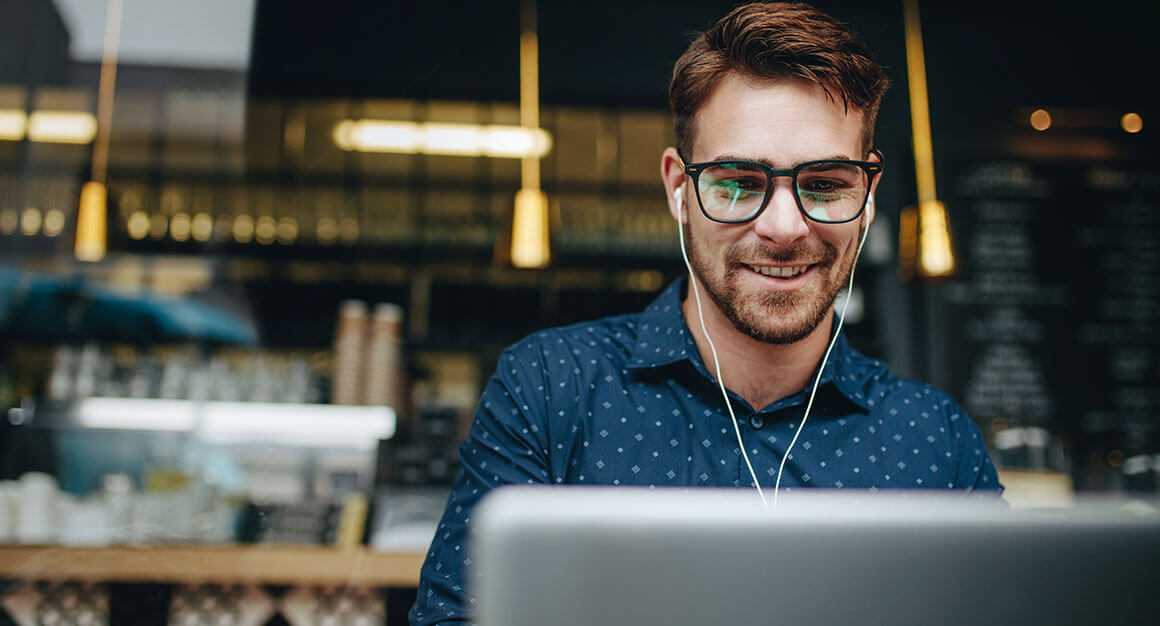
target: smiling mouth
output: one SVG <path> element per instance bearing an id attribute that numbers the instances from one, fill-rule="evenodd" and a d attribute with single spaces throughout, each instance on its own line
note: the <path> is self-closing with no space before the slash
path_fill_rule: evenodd
<path id="1" fill-rule="evenodd" d="M 811 264 L 809 265 L 777 266 L 760 265 L 745 265 L 749 270 L 767 277 L 786 279 L 797 277 L 815 266 Z"/>

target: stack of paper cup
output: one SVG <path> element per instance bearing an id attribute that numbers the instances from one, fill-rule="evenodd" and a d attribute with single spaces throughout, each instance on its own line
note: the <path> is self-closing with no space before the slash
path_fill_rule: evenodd
<path id="1" fill-rule="evenodd" d="M 332 404 L 360 405 L 362 397 L 362 347 L 366 332 L 366 307 L 363 302 L 352 300 L 342 303 L 336 334 L 334 349 L 334 368 L 332 386 Z"/>
<path id="2" fill-rule="evenodd" d="M 364 397 L 364 404 L 375 406 L 389 406 L 401 412 L 402 393 L 401 374 L 402 310 L 398 305 L 386 303 L 377 304 L 371 328 L 366 354 L 366 381 Z"/>

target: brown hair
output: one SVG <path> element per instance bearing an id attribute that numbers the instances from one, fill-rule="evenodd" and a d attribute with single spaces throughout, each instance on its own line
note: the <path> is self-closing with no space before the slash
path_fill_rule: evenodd
<path id="1" fill-rule="evenodd" d="M 842 23 L 809 5 L 783 2 L 767 3 L 756 2 L 737 7 L 696 38 L 676 62 L 669 90 L 669 101 L 673 116 L 678 150 L 683 158 L 691 158 L 695 114 L 721 79 L 731 71 L 761 78 L 798 77 L 820 85 L 831 99 L 840 98 L 847 112 L 851 106 L 864 112 L 863 149 L 868 150 L 873 145 L 874 129 L 882 97 L 890 82 L 882 68 L 871 57 L 864 43 Z"/>

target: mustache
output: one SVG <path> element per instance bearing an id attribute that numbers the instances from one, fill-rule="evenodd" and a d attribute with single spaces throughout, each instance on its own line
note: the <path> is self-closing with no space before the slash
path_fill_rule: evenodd
<path id="1" fill-rule="evenodd" d="M 773 248 L 757 245 L 740 246 L 731 248 L 726 255 L 727 264 L 733 266 L 753 264 L 763 262 L 791 265 L 795 264 L 806 265 L 810 264 L 831 265 L 836 261 L 838 254 L 836 247 L 827 242 L 819 242 L 815 245 L 805 242 L 800 242 L 789 246 L 778 248 Z"/>

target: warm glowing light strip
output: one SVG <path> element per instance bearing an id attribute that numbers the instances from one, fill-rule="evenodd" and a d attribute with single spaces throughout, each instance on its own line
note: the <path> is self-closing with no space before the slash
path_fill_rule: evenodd
<path id="1" fill-rule="evenodd" d="M 29 116 L 27 126 L 27 136 L 31 141 L 48 143 L 87 144 L 92 142 L 97 132 L 97 120 L 91 113 L 83 112 L 55 111 L 36 111 Z"/>
<path id="2" fill-rule="evenodd" d="M 497 125 L 481 125 L 360 119 L 342 121 L 334 128 L 333 139 L 338 147 L 346 151 L 463 156 L 481 156 L 501 158 L 540 158 L 549 152 L 552 144 L 550 135 L 544 129 Z"/>
<path id="3" fill-rule="evenodd" d="M 31 116 L 20 110 L 6 109 L 0 111 L 0 140 L 20 141 L 27 136 L 31 141 L 49 143 L 86 144 L 92 142 L 97 133 L 97 120 L 91 113 L 74 111 L 43 111 L 33 112 Z"/>
<path id="4" fill-rule="evenodd" d="M 9 110 L 0 110 L 0 140 L 20 141 L 24 138 L 27 128 L 27 116 L 23 111 Z"/>

